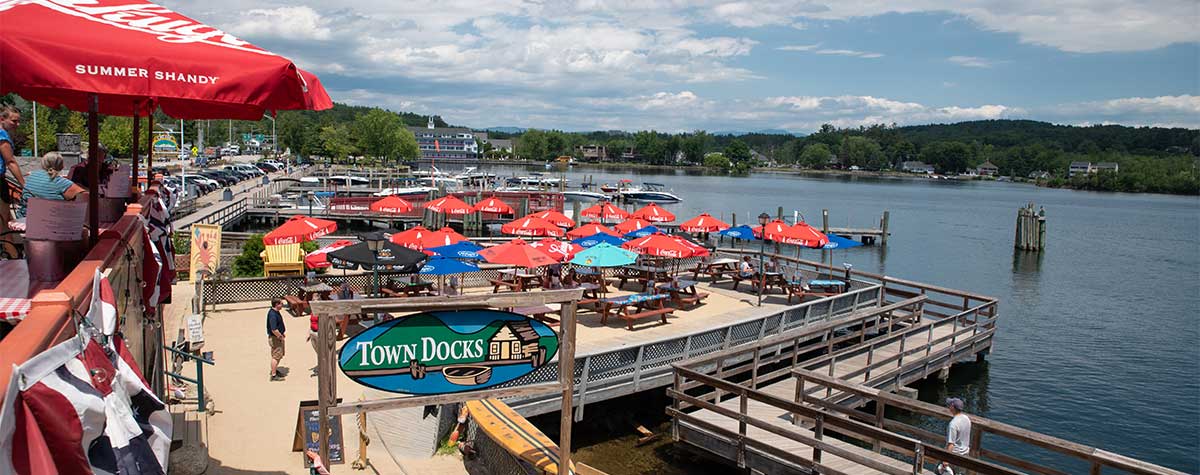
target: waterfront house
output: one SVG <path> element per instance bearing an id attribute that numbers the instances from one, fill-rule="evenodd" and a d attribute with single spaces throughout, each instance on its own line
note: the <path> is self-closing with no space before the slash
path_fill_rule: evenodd
<path id="1" fill-rule="evenodd" d="M 576 146 L 575 150 L 577 155 L 581 160 L 589 162 L 595 162 L 604 161 L 607 157 L 607 150 L 604 145 L 590 144 Z"/>
<path id="2" fill-rule="evenodd" d="M 933 166 L 920 161 L 906 161 L 902 163 L 901 170 L 905 172 L 914 173 L 933 174 L 935 171 Z"/>
<path id="3" fill-rule="evenodd" d="M 513 141 L 510 139 L 491 139 L 487 142 L 491 144 L 494 151 L 506 153 L 513 153 Z"/>
<path id="4" fill-rule="evenodd" d="M 1116 174 L 1119 170 L 1119 165 L 1114 162 L 1100 162 L 1093 165 L 1093 172 L 1108 171 Z"/>
<path id="5" fill-rule="evenodd" d="M 984 161 L 986 162 L 976 168 L 976 173 L 980 176 L 997 176 L 999 173 L 998 167 L 989 161 Z"/>
<path id="6" fill-rule="evenodd" d="M 1077 175 L 1088 175 L 1104 171 L 1115 173 L 1119 172 L 1119 165 L 1114 162 L 1100 162 L 1094 164 L 1090 162 L 1072 162 L 1069 167 L 1068 177 L 1073 177 Z"/>
<path id="7" fill-rule="evenodd" d="M 435 127 L 432 116 L 425 128 L 415 127 L 408 127 L 415 137 L 423 159 L 473 159 L 478 157 L 478 147 L 475 136 L 469 129 L 463 128 L 447 127 L 441 128 Z"/>
<path id="8" fill-rule="evenodd" d="M 632 162 L 637 161 L 638 155 L 633 147 L 628 147 L 623 150 L 620 156 L 620 160 L 623 162 Z"/>
<path id="9" fill-rule="evenodd" d="M 1050 178 L 1050 173 L 1042 170 L 1036 170 L 1038 171 L 1031 172 L 1028 176 L 1028 178 L 1036 180 L 1046 180 Z"/>

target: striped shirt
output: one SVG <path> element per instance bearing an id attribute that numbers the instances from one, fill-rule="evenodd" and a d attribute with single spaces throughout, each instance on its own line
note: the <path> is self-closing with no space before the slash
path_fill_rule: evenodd
<path id="1" fill-rule="evenodd" d="M 65 200 L 63 193 L 69 189 L 74 183 L 62 177 L 56 175 L 52 177 L 44 170 L 35 170 L 27 177 L 17 212 L 17 217 L 24 217 L 25 215 L 29 198 L 39 198 L 51 200 Z"/>

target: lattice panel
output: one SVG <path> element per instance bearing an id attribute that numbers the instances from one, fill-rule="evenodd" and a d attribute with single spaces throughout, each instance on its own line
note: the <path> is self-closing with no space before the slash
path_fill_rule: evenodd
<path id="1" fill-rule="evenodd" d="M 598 354 L 590 356 L 590 365 L 588 378 L 589 382 L 618 377 L 628 374 L 632 374 L 635 370 L 638 351 L 637 347 L 611 352 Z"/>
<path id="2" fill-rule="evenodd" d="M 762 320 L 755 320 L 736 325 L 731 330 L 731 341 L 729 346 L 733 346 L 741 344 L 745 342 L 758 339 L 762 325 Z"/>
<path id="3" fill-rule="evenodd" d="M 693 357 L 709 353 L 721 349 L 724 342 L 725 329 L 717 329 L 704 333 L 698 334 L 692 337 L 692 344 L 688 357 Z"/>
<path id="4" fill-rule="evenodd" d="M 686 338 L 680 338 L 671 340 L 649 344 L 645 348 L 643 352 L 643 366 L 648 367 L 660 367 L 683 359 L 683 354 L 686 344 Z"/>

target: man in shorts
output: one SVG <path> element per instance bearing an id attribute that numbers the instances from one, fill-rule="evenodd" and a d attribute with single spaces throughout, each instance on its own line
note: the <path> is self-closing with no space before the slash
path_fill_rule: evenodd
<path id="1" fill-rule="evenodd" d="M 282 380 L 285 376 L 278 371 L 278 366 L 285 353 L 285 331 L 284 321 L 280 310 L 282 309 L 284 301 L 280 298 L 273 298 L 271 302 L 271 307 L 267 313 L 267 320 L 266 325 L 269 343 L 271 359 L 271 366 L 270 381 Z"/>

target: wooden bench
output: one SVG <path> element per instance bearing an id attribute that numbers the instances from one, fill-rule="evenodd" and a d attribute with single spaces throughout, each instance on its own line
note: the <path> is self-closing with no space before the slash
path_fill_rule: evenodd
<path id="1" fill-rule="evenodd" d="M 757 282 L 759 278 L 758 274 L 756 273 L 750 276 L 742 276 L 740 272 L 734 272 L 730 275 L 733 284 L 731 289 L 737 291 L 742 281 L 749 281 L 753 287 L 757 286 Z"/>
<path id="2" fill-rule="evenodd" d="M 711 294 L 702 292 L 695 295 L 679 294 L 675 301 L 682 306 L 691 307 L 697 305 L 707 298 Z"/>
<path id="3" fill-rule="evenodd" d="M 300 296 L 296 295 L 285 295 L 284 298 L 288 305 L 288 310 L 293 316 L 298 317 L 305 315 L 309 313 L 309 305 L 307 300 Z"/>
<path id="4" fill-rule="evenodd" d="M 624 313 L 618 317 L 626 321 L 627 329 L 631 331 L 633 330 L 633 322 L 639 319 L 660 316 L 663 324 L 668 323 L 666 318 L 667 314 L 675 311 L 675 308 L 667 307 L 648 310 L 632 314 Z"/>
<path id="5" fill-rule="evenodd" d="M 521 284 L 518 282 L 513 282 L 501 280 L 493 279 L 487 279 L 493 286 L 493 293 L 499 293 L 501 287 L 505 287 L 512 291 L 521 291 Z"/>

